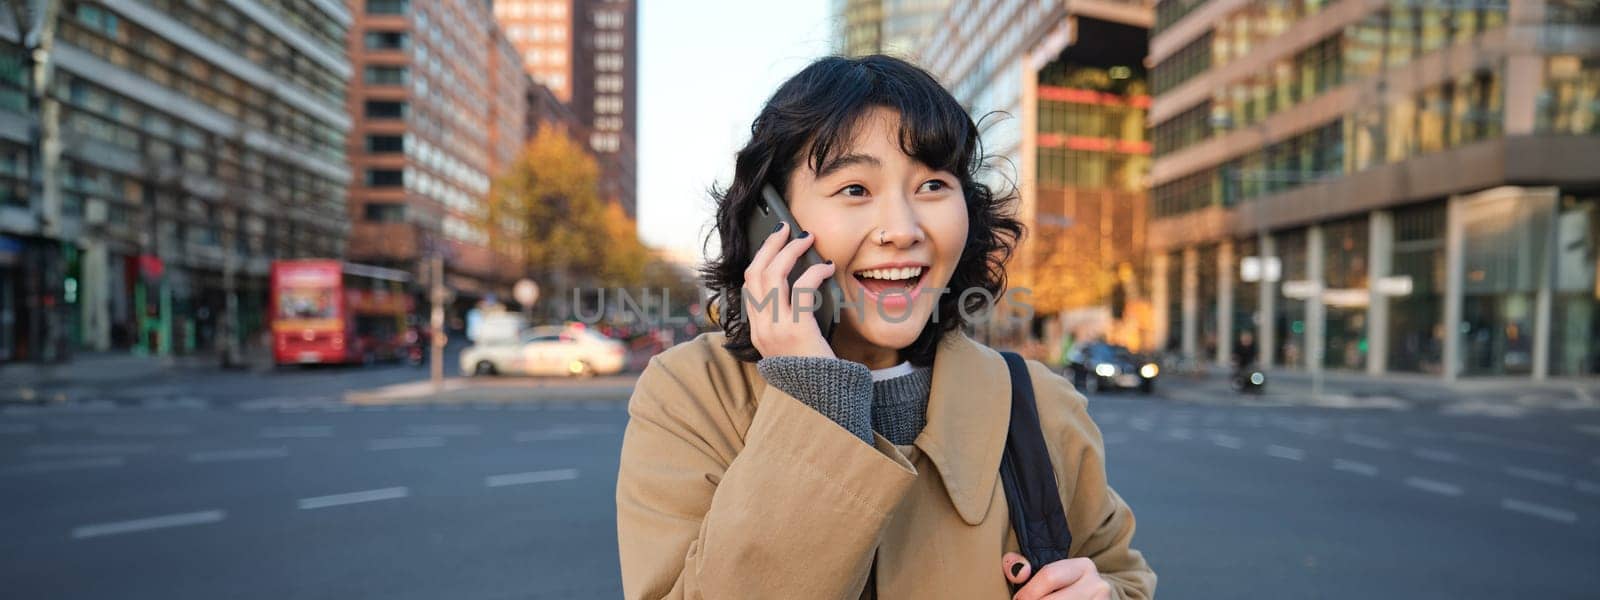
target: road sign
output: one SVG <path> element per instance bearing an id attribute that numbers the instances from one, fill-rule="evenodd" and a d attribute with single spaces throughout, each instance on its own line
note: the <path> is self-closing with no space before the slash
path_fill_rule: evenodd
<path id="1" fill-rule="evenodd" d="M 525 307 L 531 306 L 536 302 L 539 297 L 539 286 L 533 280 L 524 278 L 514 284 L 513 295 L 516 300 Z"/>

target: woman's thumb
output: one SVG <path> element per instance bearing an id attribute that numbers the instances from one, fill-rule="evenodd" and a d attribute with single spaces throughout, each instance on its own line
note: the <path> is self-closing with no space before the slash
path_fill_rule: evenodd
<path id="1" fill-rule="evenodd" d="M 1020 584 L 1027 581 L 1031 574 L 1031 566 L 1025 558 L 1019 554 L 1015 553 L 1006 553 L 1002 559 L 1002 564 L 1007 580 L 1013 583 Z"/>

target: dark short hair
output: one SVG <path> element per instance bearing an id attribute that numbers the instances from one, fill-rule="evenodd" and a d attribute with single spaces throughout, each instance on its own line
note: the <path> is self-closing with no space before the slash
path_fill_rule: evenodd
<path id="1" fill-rule="evenodd" d="M 737 154 L 733 180 L 724 188 L 710 190 L 717 205 L 715 233 L 720 239 L 720 255 L 700 268 L 700 275 L 717 306 L 717 321 L 728 338 L 724 347 L 740 360 L 753 362 L 762 358 L 751 342 L 747 321 L 742 318 L 744 273 L 760 240 L 748 239 L 743 225 L 754 210 L 764 183 L 786 193 L 788 178 L 803 157 L 814 171 L 846 150 L 861 119 L 873 108 L 893 109 L 900 115 L 900 146 L 907 155 L 933 169 L 949 171 L 958 178 L 965 197 L 969 226 L 965 247 L 948 286 L 950 293 L 940 295 L 935 326 L 925 326 L 917 341 L 900 351 L 900 358 L 919 366 L 931 365 L 942 334 L 967 324 L 965 315 L 978 315 L 1006 286 L 1005 264 L 1025 229 L 1012 213 L 1015 194 L 998 195 L 976 178 L 986 167 L 978 127 L 966 110 L 927 71 L 900 59 L 879 54 L 857 58 L 827 57 L 814 62 L 779 86 L 752 123 L 750 140 Z M 960 294 L 971 288 L 982 288 L 987 294 Z"/>

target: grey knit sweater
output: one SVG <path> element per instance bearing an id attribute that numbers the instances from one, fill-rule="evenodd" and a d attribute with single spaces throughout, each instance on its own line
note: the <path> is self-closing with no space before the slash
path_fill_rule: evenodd
<path id="1" fill-rule="evenodd" d="M 875 381 L 871 370 L 861 363 L 838 358 L 777 356 L 758 360 L 758 369 L 768 382 L 819 411 L 870 445 L 875 431 L 892 443 L 903 445 L 913 443 L 926 424 L 926 409 L 931 387 L 931 367 L 915 367 L 908 373 Z"/>

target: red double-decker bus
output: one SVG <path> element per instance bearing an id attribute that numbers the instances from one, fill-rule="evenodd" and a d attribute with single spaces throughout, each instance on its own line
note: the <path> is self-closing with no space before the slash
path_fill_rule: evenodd
<path id="1" fill-rule="evenodd" d="M 271 325 L 275 361 L 278 365 L 371 363 L 381 360 L 408 360 L 419 363 L 421 346 L 418 334 L 409 323 L 415 301 L 406 290 L 411 277 L 403 271 L 326 259 L 275 260 L 271 265 L 270 286 Z"/>

